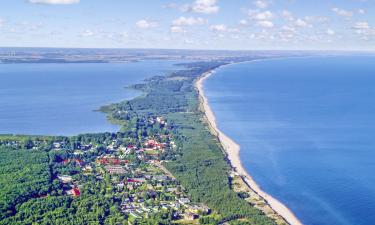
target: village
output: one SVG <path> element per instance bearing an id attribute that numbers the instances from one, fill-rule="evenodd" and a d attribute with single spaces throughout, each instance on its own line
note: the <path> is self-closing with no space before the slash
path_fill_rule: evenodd
<path id="1" fill-rule="evenodd" d="M 129 222 L 139 219 L 150 217 L 161 212 L 169 214 L 172 220 L 177 222 L 197 221 L 202 216 L 210 215 L 211 211 L 206 205 L 192 202 L 184 188 L 162 164 L 177 153 L 178 146 L 173 139 L 173 135 L 168 130 L 167 122 L 161 117 L 153 117 L 142 122 L 144 127 L 158 127 L 161 132 L 157 132 L 152 136 L 144 137 L 140 140 L 129 139 L 128 143 L 114 136 L 105 140 L 102 144 L 92 142 L 75 144 L 69 143 L 65 140 L 51 142 L 51 151 L 56 154 L 56 177 L 61 183 L 60 194 L 79 198 L 85 185 L 85 177 L 92 177 L 98 182 L 104 182 L 109 183 L 108 189 L 117 196 L 121 196 L 121 211 L 127 217 Z M 36 140 L 29 144 L 32 149 L 42 148 L 48 141 Z M 6 142 L 2 141 L 0 144 L 17 147 L 23 145 L 16 141 Z M 72 146 L 76 147 L 67 151 Z"/>

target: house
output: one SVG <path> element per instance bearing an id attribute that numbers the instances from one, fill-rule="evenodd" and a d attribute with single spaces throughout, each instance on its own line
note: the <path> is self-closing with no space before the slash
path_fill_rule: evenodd
<path id="1" fill-rule="evenodd" d="M 123 183 L 118 183 L 117 186 L 118 190 L 123 190 L 125 186 L 125 184 Z"/>
<path id="2" fill-rule="evenodd" d="M 88 171 L 86 172 L 92 171 L 92 167 L 90 165 L 86 165 L 83 169 L 83 171 Z"/>
<path id="3" fill-rule="evenodd" d="M 175 187 L 169 187 L 168 189 L 167 187 L 167 192 L 176 192 L 179 190 Z"/>
<path id="4" fill-rule="evenodd" d="M 151 149 L 155 149 L 153 150 L 158 149 L 163 149 L 165 148 L 165 144 L 157 142 L 156 140 L 150 139 L 151 140 L 147 140 L 144 144 L 145 147 Z"/>
<path id="5" fill-rule="evenodd" d="M 129 149 L 137 149 L 137 146 L 129 144 L 127 147 Z"/>
<path id="6" fill-rule="evenodd" d="M 91 149 L 92 148 L 92 144 L 87 144 L 89 145 L 81 145 L 80 148 L 81 150 L 86 151 Z"/>
<path id="7" fill-rule="evenodd" d="M 128 178 L 127 181 L 129 183 L 144 183 L 146 181 L 145 178 Z"/>
<path id="8" fill-rule="evenodd" d="M 68 191 L 67 190 L 67 194 L 71 195 L 75 197 L 79 197 L 80 195 L 81 194 L 79 189 L 78 188 L 74 188 L 72 189 Z"/>
<path id="9" fill-rule="evenodd" d="M 123 165 L 128 163 L 130 161 L 126 160 L 122 160 L 115 158 L 98 158 L 97 160 L 96 158 L 96 163 L 100 165 L 118 165 L 122 164 Z"/>
<path id="10" fill-rule="evenodd" d="M 140 215 L 135 211 L 131 210 L 129 213 L 130 215 L 136 218 L 140 218 Z"/>
<path id="11" fill-rule="evenodd" d="M 177 146 L 174 141 L 171 141 L 170 144 L 173 149 L 175 149 Z"/>
<path id="12" fill-rule="evenodd" d="M 59 142 L 55 142 L 54 141 L 53 146 L 55 149 L 60 149 L 63 145 L 63 143 Z"/>
<path id="13" fill-rule="evenodd" d="M 75 162 L 76 164 L 77 165 L 81 167 L 85 166 L 84 165 L 84 162 L 80 159 L 65 159 L 64 161 L 63 159 L 63 164 L 65 165 L 71 162 Z"/>
<path id="14" fill-rule="evenodd" d="M 168 176 L 162 175 L 157 175 L 153 176 L 154 179 L 158 181 L 165 181 L 169 179 Z"/>
<path id="15" fill-rule="evenodd" d="M 190 200 L 187 198 L 181 198 L 177 201 L 180 201 L 178 202 L 184 205 L 190 203 Z"/>
<path id="16" fill-rule="evenodd" d="M 158 117 L 157 116 L 156 121 L 162 125 L 165 125 L 166 123 L 164 118 L 162 117 Z"/>
<path id="17" fill-rule="evenodd" d="M 73 196 L 77 197 L 81 195 L 79 194 L 81 194 L 79 189 L 78 188 L 74 188 L 72 189 L 73 195 Z"/>
<path id="18" fill-rule="evenodd" d="M 64 183 L 68 183 L 72 181 L 72 177 L 67 175 L 59 175 L 58 178 L 60 180 Z"/>
<path id="19" fill-rule="evenodd" d="M 120 166 L 114 165 L 112 166 L 105 166 L 105 170 L 111 174 L 121 174 L 126 173 L 126 171 L 123 166 Z"/>
<path id="20" fill-rule="evenodd" d="M 72 153 L 75 155 L 83 155 L 84 154 L 83 151 L 80 150 L 76 150 Z"/>
<path id="21" fill-rule="evenodd" d="M 189 211 L 193 213 L 200 214 L 198 213 L 209 214 L 211 212 L 210 208 L 205 205 L 201 204 L 202 205 L 192 205 L 189 207 Z"/>
<path id="22" fill-rule="evenodd" d="M 126 203 L 130 203 L 131 201 L 131 199 L 129 198 L 125 198 L 123 201 L 122 205 L 126 205 Z"/>

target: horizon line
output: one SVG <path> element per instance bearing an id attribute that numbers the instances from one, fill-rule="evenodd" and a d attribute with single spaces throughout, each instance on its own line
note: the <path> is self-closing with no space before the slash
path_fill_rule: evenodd
<path id="1" fill-rule="evenodd" d="M 264 52 L 268 51 L 277 52 L 285 52 L 289 51 L 298 52 L 358 52 L 375 53 L 375 50 L 366 50 L 354 49 L 350 50 L 340 49 L 252 49 L 254 50 L 248 49 L 243 50 L 231 49 L 204 49 L 172 48 L 146 48 L 138 47 L 122 48 L 92 47 L 45 47 L 27 46 L 29 47 L 21 46 L 0 46 L 0 49 L 23 49 L 21 48 L 30 49 L 72 49 L 103 50 L 159 50 L 182 51 L 205 51 L 218 52 L 222 51 L 233 52 Z"/>

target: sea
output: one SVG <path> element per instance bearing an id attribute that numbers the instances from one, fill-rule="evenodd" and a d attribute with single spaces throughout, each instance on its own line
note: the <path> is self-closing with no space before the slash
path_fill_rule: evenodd
<path id="1" fill-rule="evenodd" d="M 215 74 L 205 81 L 204 88 L 210 105 L 216 117 L 219 128 L 241 146 L 240 157 L 245 168 L 260 186 L 265 191 L 282 202 L 294 212 L 301 222 L 307 225 L 368 225 L 375 224 L 375 56 L 327 56 L 320 57 L 275 59 L 229 65 L 218 69 Z"/>
<path id="2" fill-rule="evenodd" d="M 22 134 L 45 135 L 65 135 L 70 136 L 85 133 L 112 132 L 118 131 L 119 127 L 108 122 L 105 114 L 97 111 L 102 106 L 133 98 L 141 94 L 140 92 L 126 88 L 133 84 L 142 83 L 146 79 L 158 75 L 164 75 L 180 68 L 174 65 L 181 62 L 173 61 L 148 60 L 139 62 L 119 63 L 66 63 L 0 64 L 0 134 Z"/>

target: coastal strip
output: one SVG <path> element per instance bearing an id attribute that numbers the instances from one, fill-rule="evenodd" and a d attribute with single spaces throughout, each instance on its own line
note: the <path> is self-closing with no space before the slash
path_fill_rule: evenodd
<path id="1" fill-rule="evenodd" d="M 258 195 L 265 200 L 266 203 L 278 214 L 286 220 L 288 224 L 295 225 L 302 225 L 298 218 L 293 214 L 293 212 L 282 203 L 273 197 L 262 190 L 259 186 L 244 168 L 240 159 L 240 146 L 230 138 L 221 131 L 218 127 L 216 122 L 216 118 L 212 110 L 204 93 L 203 82 L 212 75 L 216 71 L 212 70 L 202 74 L 196 81 L 195 86 L 198 92 L 200 101 L 201 107 L 204 113 L 210 129 L 218 138 L 221 144 L 227 155 L 229 161 L 234 172 L 239 174 L 250 189 L 251 189 Z"/>

